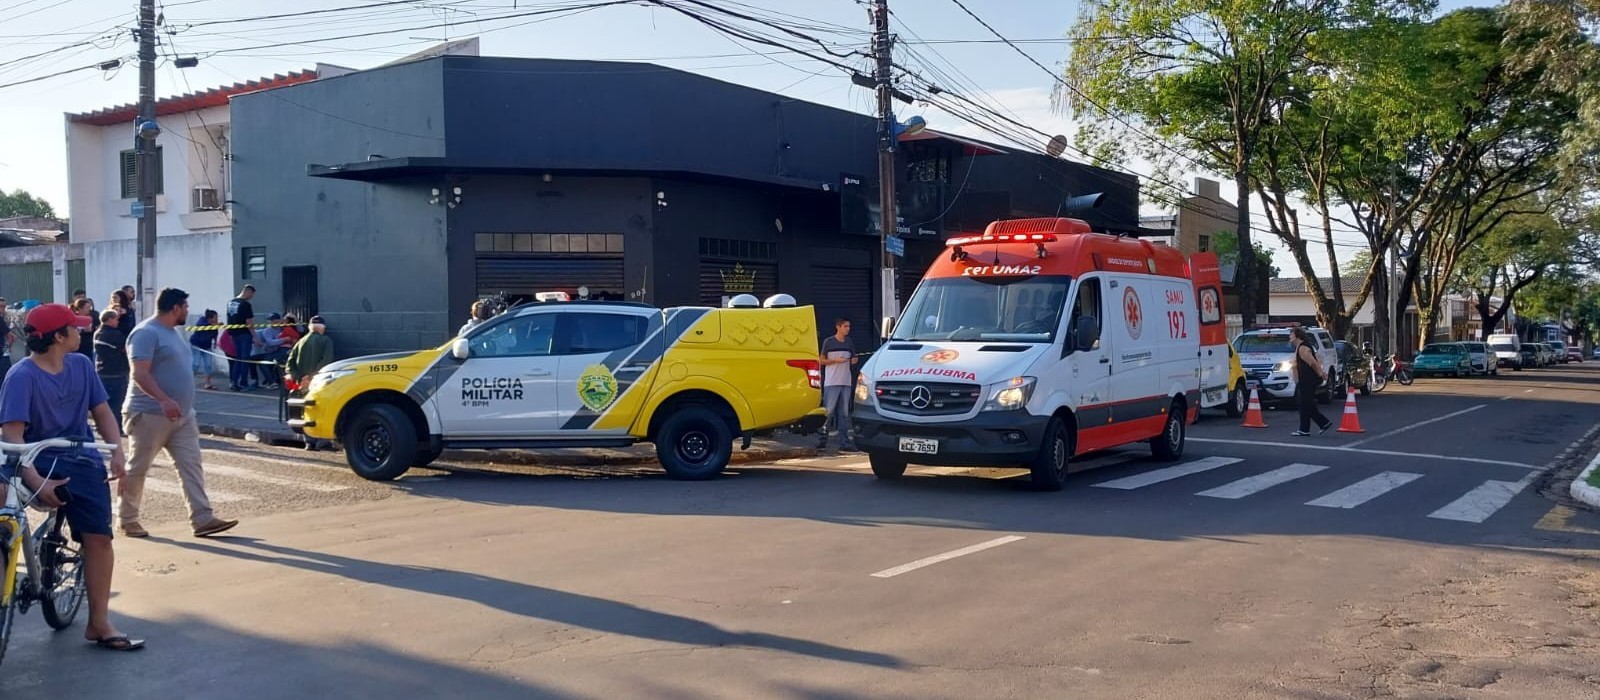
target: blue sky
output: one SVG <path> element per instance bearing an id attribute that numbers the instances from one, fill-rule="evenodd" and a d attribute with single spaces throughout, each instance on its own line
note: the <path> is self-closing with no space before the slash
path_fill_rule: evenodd
<path id="1" fill-rule="evenodd" d="M 479 35 L 485 55 L 649 61 L 864 113 L 871 110 L 871 93 L 850 84 L 837 69 L 793 55 L 759 55 L 773 50 L 751 44 L 743 46 L 668 9 L 624 5 L 551 19 L 537 17 L 469 25 L 465 22 L 562 3 L 545 0 L 444 0 L 280 21 L 188 26 L 206 21 L 371 4 L 377 0 L 173 0 L 163 7 L 168 26 L 179 29 L 165 51 L 203 57 L 198 67 L 178 71 L 165 60 L 157 72 L 157 95 L 165 96 L 310 67 L 319 61 L 359 68 L 377 65 L 449 38 Z M 137 96 L 137 69 L 131 64 L 110 75 L 91 70 L 0 90 L 0 190 L 26 189 L 51 201 L 63 215 L 68 207 L 63 113 L 92 110 L 132 102 Z M 1070 132 L 1071 124 L 1049 106 L 1053 79 L 1000 43 L 915 45 L 920 56 L 954 65 L 973 83 L 1028 123 L 1050 133 Z M 135 0 L 0 0 L 8 19 L 0 30 L 0 63 L 115 32 L 115 26 L 134 22 Z M 1071 0 L 965 0 L 969 6 L 1011 39 L 1054 39 L 1062 36 L 1078 10 Z M 950 0 L 890 0 L 903 39 L 991 39 L 990 35 Z M 0 66 L 0 85 L 134 54 L 125 31 L 119 37 L 68 49 L 39 60 Z M 865 8 L 855 0 L 743 0 L 747 4 L 862 30 L 863 35 L 834 37 L 864 43 L 870 26 Z M 454 26 L 251 51 L 247 47 L 392 29 L 424 27 L 449 20 Z M 1056 66 L 1068 56 L 1066 43 L 1027 43 L 1024 48 L 1046 66 Z M 902 116 L 921 111 L 934 127 L 977 135 L 982 133 L 935 111 L 901 108 Z M 1490 3 L 1444 0 L 1441 9 Z"/>

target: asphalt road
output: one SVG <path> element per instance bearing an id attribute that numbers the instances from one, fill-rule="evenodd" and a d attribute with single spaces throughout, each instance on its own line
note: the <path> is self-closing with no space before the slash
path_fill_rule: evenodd
<path id="1" fill-rule="evenodd" d="M 20 618 L 0 676 L 2 697 L 681 698 L 1591 698 L 1600 696 L 1600 518 L 1547 498 L 1551 473 L 1600 451 L 1600 365 L 1593 363 L 1478 379 L 1429 379 L 1358 401 L 1363 433 L 1292 438 L 1293 412 L 1267 411 L 1268 429 L 1245 429 L 1216 412 L 1192 428 L 1184 461 L 1157 464 L 1140 448 L 1085 459 L 1063 493 L 1032 493 L 1013 469 L 913 469 L 901 482 L 879 482 L 851 455 L 742 468 L 715 482 L 673 483 L 649 468 L 568 470 L 483 466 L 416 471 L 394 484 L 365 483 L 340 466 L 337 457 L 228 441 L 207 442 L 211 491 L 221 513 L 245 518 L 234 537 L 205 541 L 189 537 L 171 468 L 159 468 L 149 505 L 150 541 L 120 540 L 115 613 L 122 627 L 151 641 L 136 655 L 97 651 L 81 643 L 82 626 L 51 634 L 34 613 Z"/>

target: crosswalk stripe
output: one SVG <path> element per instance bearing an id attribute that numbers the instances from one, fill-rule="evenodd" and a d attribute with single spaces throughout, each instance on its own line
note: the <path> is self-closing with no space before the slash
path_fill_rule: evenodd
<path id="1" fill-rule="evenodd" d="M 341 473 L 353 473 L 346 467 L 324 463 L 314 460 L 297 461 L 257 455 L 250 453 L 207 449 L 202 451 L 205 462 L 209 469 L 209 464 L 219 459 L 226 459 L 251 460 L 294 468 L 309 468 L 333 471 Z"/>
<path id="2" fill-rule="evenodd" d="M 1306 505 L 1348 509 L 1357 507 L 1392 490 L 1422 477 L 1422 474 L 1398 472 L 1383 472 L 1339 490 L 1307 502 Z"/>
<path id="3" fill-rule="evenodd" d="M 1240 458 L 1214 457 L 1208 457 L 1175 466 L 1156 470 L 1093 485 L 1094 487 L 1131 490 L 1242 462 Z"/>
<path id="4" fill-rule="evenodd" d="M 263 473 L 250 469 L 216 464 L 206 464 L 203 469 L 207 475 L 213 474 L 270 484 L 278 486 L 328 493 L 347 490 L 351 487 L 347 485 L 317 483 L 299 479 L 287 478 Z"/>
<path id="5" fill-rule="evenodd" d="M 1237 480 L 1219 487 L 1200 492 L 1196 495 L 1226 499 L 1237 499 L 1252 495 L 1266 489 L 1328 469 L 1327 466 L 1298 463 L 1294 463 L 1265 473 Z"/>
<path id="6" fill-rule="evenodd" d="M 1463 496 L 1430 514 L 1429 518 L 1475 523 L 1481 523 L 1508 503 L 1528 485 L 1528 479 L 1515 482 L 1492 480 L 1485 482 Z"/>
<path id="7" fill-rule="evenodd" d="M 147 475 L 144 485 L 145 490 L 166 494 L 182 496 L 183 490 L 180 483 Z M 226 503 L 252 500 L 251 497 L 223 490 L 206 487 L 207 498 L 213 503 Z"/>

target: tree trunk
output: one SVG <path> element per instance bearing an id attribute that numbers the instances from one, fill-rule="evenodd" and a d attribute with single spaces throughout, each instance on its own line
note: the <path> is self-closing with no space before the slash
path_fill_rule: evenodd
<path id="1" fill-rule="evenodd" d="M 1260 310 L 1256 308 L 1257 285 L 1256 274 L 1257 262 L 1251 237 L 1250 200 L 1251 190 L 1249 185 L 1248 162 L 1242 162 L 1238 168 L 1235 177 L 1237 192 L 1236 202 L 1238 217 L 1236 232 L 1238 247 L 1238 258 L 1234 279 L 1234 287 L 1239 300 L 1239 308 L 1244 328 L 1248 329 L 1254 324 L 1256 315 Z"/>
<path id="2" fill-rule="evenodd" d="M 1374 341 L 1375 352 L 1380 357 L 1394 352 L 1389 332 L 1392 307 L 1390 303 L 1390 276 L 1387 264 L 1387 253 L 1379 250 L 1373 257 L 1373 266 L 1379 271 L 1374 281 L 1372 297 Z"/>

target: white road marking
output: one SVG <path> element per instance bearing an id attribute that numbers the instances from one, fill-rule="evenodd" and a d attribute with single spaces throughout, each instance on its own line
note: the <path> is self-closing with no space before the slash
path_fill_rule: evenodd
<path id="1" fill-rule="evenodd" d="M 1430 518 L 1473 523 L 1481 523 L 1507 504 L 1530 483 L 1530 479 L 1525 478 L 1516 482 L 1493 480 L 1487 481 L 1458 499 L 1430 514 Z"/>
<path id="2" fill-rule="evenodd" d="M 258 455 L 254 453 L 207 449 L 202 451 L 205 463 L 209 464 L 217 460 L 230 458 L 256 461 L 294 468 L 312 468 L 333 471 L 346 474 L 354 474 L 348 467 L 323 463 L 318 461 L 309 459 L 302 461 L 298 461 Z"/>
<path id="3" fill-rule="evenodd" d="M 1242 459 L 1222 457 L 1208 457 L 1202 459 L 1171 467 L 1156 470 L 1093 485 L 1094 487 L 1131 490 L 1242 462 Z"/>
<path id="4" fill-rule="evenodd" d="M 1025 539 L 1023 536 L 1009 535 L 967 547 L 921 559 L 902 565 L 871 574 L 872 577 L 887 578 L 899 575 L 941 562 Z"/>
<path id="5" fill-rule="evenodd" d="M 1346 447 L 1353 447 L 1401 434 L 1417 428 L 1463 415 L 1486 407 L 1488 404 L 1478 404 L 1465 409 L 1431 419 L 1419 422 L 1371 437 L 1347 443 Z"/>
<path id="6" fill-rule="evenodd" d="M 286 487 L 329 493 L 347 490 L 352 487 L 346 485 L 317 483 L 299 479 L 288 478 L 265 474 L 251 469 L 215 464 L 210 464 L 203 467 L 205 473 L 253 481 Z"/>
<path id="7" fill-rule="evenodd" d="M 1246 497 L 1272 487 L 1328 469 L 1328 466 L 1294 463 L 1277 469 L 1257 475 L 1237 480 L 1219 487 L 1200 492 L 1196 495 L 1226 499 L 1237 499 Z"/>
<path id="8" fill-rule="evenodd" d="M 183 491 L 181 484 L 175 481 L 170 481 L 147 473 L 144 490 L 176 495 L 182 497 Z M 208 499 L 215 503 L 226 503 L 252 500 L 252 497 L 223 490 L 208 487 L 206 491 Z"/>
<path id="9" fill-rule="evenodd" d="M 1386 471 L 1358 482 L 1339 490 L 1307 502 L 1306 505 L 1348 509 L 1357 507 L 1394 489 L 1421 478 L 1423 474 Z"/>
<path id="10" fill-rule="evenodd" d="M 1532 470 L 1543 470 L 1545 467 L 1518 462 L 1467 457 L 1383 450 L 1351 448 L 1347 446 L 1319 445 L 1306 442 L 1280 442 L 1192 437 L 1185 438 L 1190 442 L 1237 445 L 1252 447 L 1262 446 L 1291 448 L 1303 450 L 1315 450 L 1334 451 L 1361 454 L 1429 459 L 1515 467 Z"/>

